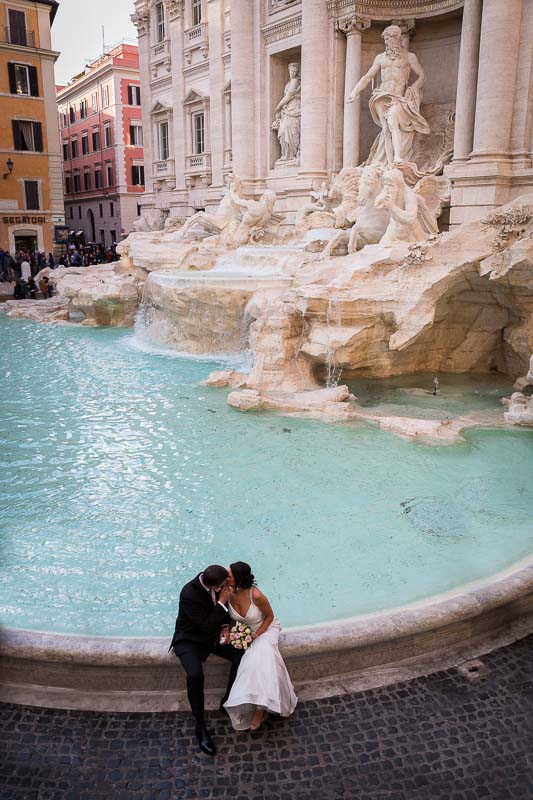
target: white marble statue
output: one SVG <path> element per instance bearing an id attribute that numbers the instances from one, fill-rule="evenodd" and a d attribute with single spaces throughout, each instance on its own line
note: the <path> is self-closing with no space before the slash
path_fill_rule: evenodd
<path id="1" fill-rule="evenodd" d="M 273 214 L 273 210 L 276 200 L 276 193 L 271 190 L 266 190 L 259 200 L 248 200 L 241 198 L 230 186 L 230 195 L 233 202 L 242 212 L 242 218 L 234 236 L 234 242 L 237 246 L 241 246 L 251 242 L 257 242 L 264 234 L 267 227 L 272 221 L 277 222 L 281 221 L 281 216 Z"/>
<path id="2" fill-rule="evenodd" d="M 376 208 L 374 204 L 383 187 L 383 168 L 380 164 L 352 170 L 358 173 L 358 183 L 357 206 L 354 206 L 355 214 L 355 223 L 351 228 L 342 231 L 330 241 L 320 256 L 321 260 L 329 258 L 338 244 L 345 238 L 348 243 L 348 253 L 350 254 L 360 250 L 368 244 L 377 244 L 382 238 L 389 223 L 389 212 L 383 208 Z"/>
<path id="3" fill-rule="evenodd" d="M 327 182 L 322 182 L 318 187 L 314 187 L 310 193 L 310 201 L 304 205 L 297 213 L 295 224 L 297 226 L 301 225 L 307 218 L 316 213 L 325 212 L 330 212 L 331 203 L 329 193 L 329 188 Z"/>
<path id="4" fill-rule="evenodd" d="M 415 133 L 429 134 L 430 130 L 426 121 L 420 112 L 421 90 L 425 81 L 425 75 L 416 55 L 407 51 L 402 43 L 402 32 L 399 26 L 391 25 L 384 29 L 385 52 L 378 55 L 369 70 L 357 83 L 347 100 L 352 103 L 364 89 L 380 73 L 381 83 L 371 94 L 369 105 L 373 120 L 382 129 L 371 150 L 366 164 L 382 164 L 388 166 L 401 161 L 411 161 Z M 413 84 L 409 85 L 411 70 L 418 77 Z"/>
<path id="5" fill-rule="evenodd" d="M 200 211 L 189 217 L 183 226 L 181 232 L 182 237 L 199 238 L 223 233 L 231 235 L 237 230 L 242 214 L 240 209 L 233 197 L 238 197 L 241 190 L 241 181 L 234 175 L 224 191 L 219 205 L 214 213 Z"/>
<path id="6" fill-rule="evenodd" d="M 146 208 L 143 209 L 140 217 L 133 223 L 133 231 L 137 233 L 145 233 L 162 230 L 164 225 L 164 214 L 160 209 L 154 208 Z"/>
<path id="7" fill-rule="evenodd" d="M 383 178 L 383 189 L 375 201 L 375 208 L 387 210 L 389 217 L 389 224 L 381 241 L 382 245 L 397 242 L 418 242 L 438 233 L 437 221 L 444 203 L 449 193 L 449 185 L 446 178 L 430 176 L 421 179 L 413 189 L 406 184 L 401 169 L 393 168 L 385 172 Z"/>
<path id="8" fill-rule="evenodd" d="M 281 156 L 276 163 L 281 164 L 295 164 L 299 163 L 300 149 L 301 115 L 301 89 L 300 66 L 296 61 L 288 65 L 290 79 L 285 86 L 283 95 L 275 110 L 275 116 L 271 129 L 276 130 L 281 149 Z"/>

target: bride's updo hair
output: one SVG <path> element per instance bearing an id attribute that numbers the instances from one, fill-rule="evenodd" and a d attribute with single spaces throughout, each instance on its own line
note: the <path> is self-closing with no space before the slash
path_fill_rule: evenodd
<path id="1" fill-rule="evenodd" d="M 234 579 L 236 589 L 247 589 L 252 588 L 255 584 L 255 579 L 249 564 L 241 561 L 229 565 Z"/>

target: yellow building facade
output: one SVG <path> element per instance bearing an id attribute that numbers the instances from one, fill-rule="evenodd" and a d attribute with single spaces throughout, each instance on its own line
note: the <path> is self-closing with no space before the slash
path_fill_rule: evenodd
<path id="1" fill-rule="evenodd" d="M 56 0 L 0 0 L 0 247 L 14 255 L 20 248 L 49 253 L 54 251 L 54 228 L 65 224 L 58 124 L 55 97 L 54 65 L 58 55 L 51 47 L 51 28 L 58 6 Z"/>

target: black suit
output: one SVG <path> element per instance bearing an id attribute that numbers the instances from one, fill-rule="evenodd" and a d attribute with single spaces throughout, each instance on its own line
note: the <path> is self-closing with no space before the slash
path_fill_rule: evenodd
<path id="1" fill-rule="evenodd" d="M 219 644 L 220 630 L 222 625 L 229 622 L 229 615 L 221 604 L 214 605 L 211 594 L 201 585 L 199 576 L 184 586 L 180 593 L 179 608 L 174 634 L 170 648 L 180 660 L 187 676 L 187 693 L 192 712 L 198 724 L 204 724 L 204 686 L 203 663 L 211 652 L 231 662 L 231 667 L 225 696 L 226 700 L 236 676 L 242 653 L 231 646 Z"/>

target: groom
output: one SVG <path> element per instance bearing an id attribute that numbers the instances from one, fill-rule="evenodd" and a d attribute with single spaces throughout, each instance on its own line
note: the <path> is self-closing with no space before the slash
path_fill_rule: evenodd
<path id="1" fill-rule="evenodd" d="M 213 756 L 216 752 L 216 747 L 205 725 L 204 712 L 204 684 L 203 663 L 211 652 L 231 662 L 231 666 L 227 688 L 221 703 L 221 707 L 229 695 L 243 652 L 238 650 L 227 644 L 221 645 L 220 640 L 221 627 L 229 622 L 227 603 L 232 594 L 232 588 L 227 586 L 228 572 L 223 566 L 211 565 L 181 589 L 178 616 L 176 621 L 174 634 L 170 648 L 180 660 L 187 676 L 187 693 L 192 712 L 196 722 L 196 735 L 201 751 Z"/>

